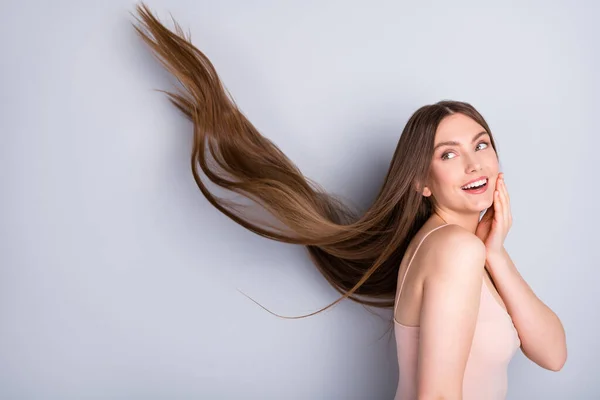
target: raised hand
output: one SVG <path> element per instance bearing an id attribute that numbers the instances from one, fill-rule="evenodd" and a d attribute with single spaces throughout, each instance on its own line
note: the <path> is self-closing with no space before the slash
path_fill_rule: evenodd
<path id="1" fill-rule="evenodd" d="M 485 244 L 488 254 L 493 253 L 500 253 L 503 248 L 504 241 L 512 225 L 512 216 L 510 208 L 510 200 L 504 180 L 504 174 L 500 173 L 496 182 L 493 205 L 488 209 L 477 226 L 476 234 Z"/>

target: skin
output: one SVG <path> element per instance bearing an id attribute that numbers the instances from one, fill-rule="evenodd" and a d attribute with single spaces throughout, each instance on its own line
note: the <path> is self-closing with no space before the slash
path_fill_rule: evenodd
<path id="1" fill-rule="evenodd" d="M 442 145 L 435 150 L 428 180 L 420 191 L 423 196 L 433 196 L 436 211 L 417 234 L 407 252 L 412 253 L 414 246 L 430 230 L 445 223 L 453 225 L 433 232 L 422 245 L 407 276 L 395 317 L 400 323 L 411 326 L 420 326 L 421 333 L 419 351 L 418 382 L 419 399 L 462 399 L 462 383 L 478 314 L 482 279 L 498 302 L 510 314 L 521 341 L 521 349 L 526 356 L 541 367 L 555 371 L 562 369 L 567 357 L 565 332 L 559 319 L 550 308 L 540 301 L 519 273 L 504 247 L 504 241 L 512 224 L 508 191 L 489 137 L 482 126 L 463 114 L 455 114 L 445 118 L 437 127 L 435 143 L 456 142 Z M 481 176 L 488 176 L 488 189 L 485 193 L 476 195 L 465 193 L 461 188 L 466 183 Z M 399 273 L 404 274 L 406 261 L 402 262 Z M 480 212 L 487 209 L 484 217 L 479 221 Z"/>

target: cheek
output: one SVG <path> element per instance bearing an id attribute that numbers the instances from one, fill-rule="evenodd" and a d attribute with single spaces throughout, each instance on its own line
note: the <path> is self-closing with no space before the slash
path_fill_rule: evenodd
<path id="1" fill-rule="evenodd" d="M 449 165 L 445 165 L 434 169 L 432 172 L 432 179 L 433 187 L 439 192 L 444 192 L 448 190 L 452 190 L 461 184 L 464 176 L 464 172 L 459 168 L 455 166 Z"/>
<path id="2" fill-rule="evenodd" d="M 485 162 L 486 169 L 488 170 L 490 174 L 497 174 L 499 170 L 499 165 L 498 160 L 495 153 L 490 151 L 490 155 L 486 157 Z"/>

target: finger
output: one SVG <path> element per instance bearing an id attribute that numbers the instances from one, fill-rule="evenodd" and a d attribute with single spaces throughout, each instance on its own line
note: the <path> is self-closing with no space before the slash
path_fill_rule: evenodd
<path id="1" fill-rule="evenodd" d="M 494 219 L 499 222 L 500 218 L 501 220 L 502 210 L 501 211 L 502 204 L 501 206 L 500 192 L 497 188 L 494 193 L 494 200 L 493 204 L 494 208 Z"/>
<path id="2" fill-rule="evenodd" d="M 502 191 L 504 195 L 504 200 L 507 219 L 509 229 L 512 224 L 512 215 L 510 203 L 510 199 L 506 185 L 506 183 L 504 179 L 502 179 Z"/>
<path id="3" fill-rule="evenodd" d="M 506 194 L 504 188 L 505 188 L 503 180 L 502 181 L 500 185 L 501 187 L 499 191 L 500 193 L 500 197 L 502 205 L 502 213 L 503 221 L 505 225 L 505 228 L 508 228 L 509 224 L 509 215 L 510 211 L 508 207 L 508 202 L 506 196 Z"/>
<path id="4" fill-rule="evenodd" d="M 502 187 L 504 191 L 507 202 L 510 206 L 510 196 L 508 192 L 507 185 L 506 187 L 506 182 L 504 178 L 504 173 L 502 176 Z"/>

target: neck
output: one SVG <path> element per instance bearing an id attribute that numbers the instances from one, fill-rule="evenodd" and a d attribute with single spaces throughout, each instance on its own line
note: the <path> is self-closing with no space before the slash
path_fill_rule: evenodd
<path id="1" fill-rule="evenodd" d="M 459 214 L 446 211 L 442 210 L 435 210 L 434 212 L 437 218 L 447 224 L 453 224 L 458 225 L 464 228 L 473 233 L 475 233 L 479 220 L 480 213 L 474 214 Z"/>

